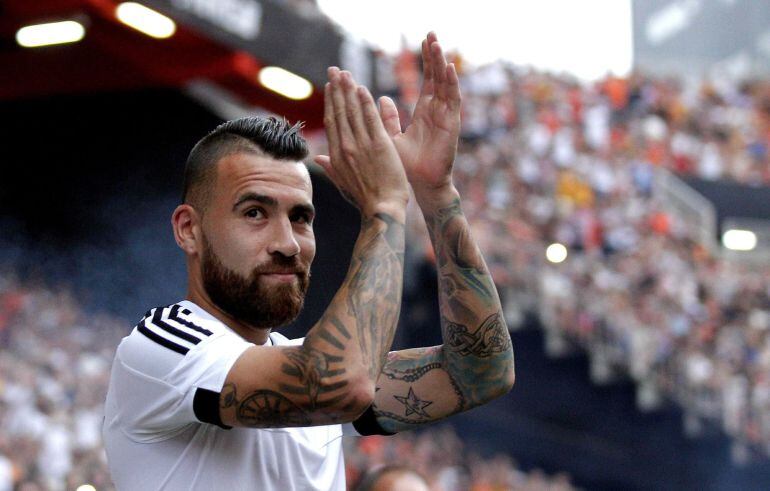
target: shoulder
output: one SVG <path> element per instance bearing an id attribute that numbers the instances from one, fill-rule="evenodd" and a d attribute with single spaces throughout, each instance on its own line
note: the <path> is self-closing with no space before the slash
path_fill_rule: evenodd
<path id="1" fill-rule="evenodd" d="M 171 305 L 153 308 L 147 311 L 130 334 L 123 340 L 118 348 L 117 355 L 123 365 L 155 378 L 163 378 L 186 357 L 190 357 L 194 353 L 204 349 L 218 338 L 227 337 L 245 342 L 238 336 L 218 320 L 191 302 L 183 301 Z"/>

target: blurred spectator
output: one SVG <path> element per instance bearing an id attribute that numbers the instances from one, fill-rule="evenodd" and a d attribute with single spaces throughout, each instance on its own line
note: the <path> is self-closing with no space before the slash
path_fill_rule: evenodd
<path id="1" fill-rule="evenodd" d="M 396 465 L 389 465 L 377 468 L 371 470 L 365 474 L 355 489 L 357 491 L 429 491 L 428 485 L 424 477 L 409 467 Z"/>

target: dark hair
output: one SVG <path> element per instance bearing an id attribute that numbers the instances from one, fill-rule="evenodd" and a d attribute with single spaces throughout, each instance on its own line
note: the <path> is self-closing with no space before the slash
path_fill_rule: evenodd
<path id="1" fill-rule="evenodd" d="M 301 161 L 307 157 L 308 151 L 306 142 L 300 133 L 304 123 L 298 122 L 291 126 L 285 119 L 254 117 L 244 117 L 223 123 L 197 142 L 190 153 L 185 166 L 182 198 L 182 202 L 191 204 L 202 212 L 208 203 L 216 176 L 216 164 L 225 156 L 240 152 L 248 152 L 265 154 L 279 160 Z"/>
<path id="2" fill-rule="evenodd" d="M 356 491 L 372 491 L 377 483 L 386 475 L 394 473 L 399 474 L 411 474 L 417 477 L 427 485 L 427 481 L 423 475 L 414 468 L 405 465 L 395 464 L 387 465 L 368 471 L 361 479 L 354 489 Z"/>

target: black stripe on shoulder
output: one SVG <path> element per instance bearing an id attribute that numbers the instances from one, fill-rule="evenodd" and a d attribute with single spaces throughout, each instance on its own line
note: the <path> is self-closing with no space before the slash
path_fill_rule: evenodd
<path id="1" fill-rule="evenodd" d="M 164 309 L 157 309 L 151 319 L 152 324 L 177 337 L 196 345 L 202 340 L 199 337 L 179 329 L 170 324 L 162 319 L 162 313 Z"/>
<path id="2" fill-rule="evenodd" d="M 156 343 L 180 354 L 185 355 L 190 349 L 180 345 L 179 345 L 157 334 L 146 327 L 144 319 L 137 325 L 137 330 L 146 337 Z"/>
<path id="3" fill-rule="evenodd" d="M 184 319 L 179 315 L 181 306 L 177 305 L 172 306 L 169 318 L 183 325 L 203 334 L 210 337 L 213 333 L 209 330 L 202 327 L 186 319 Z M 191 312 L 185 308 L 182 312 L 185 315 L 189 315 Z"/>

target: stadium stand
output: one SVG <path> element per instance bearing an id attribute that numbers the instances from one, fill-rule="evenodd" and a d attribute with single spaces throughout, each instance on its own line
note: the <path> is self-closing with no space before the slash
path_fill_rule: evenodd
<path id="1" fill-rule="evenodd" d="M 693 89 L 673 80 L 635 75 L 626 80 L 611 77 L 586 87 L 566 78 L 493 65 L 465 74 L 463 149 L 456 163 L 456 181 L 467 201 L 465 208 L 508 306 L 509 324 L 515 324 L 525 312 L 537 312 L 550 334 L 551 348 L 558 353 L 565 337 L 586 349 L 592 357 L 592 374 L 598 382 L 608 382 L 618 370 L 639 382 L 638 403 L 643 410 L 659 407 L 663 394 L 685 408 L 685 430 L 697 435 L 703 421 L 713 421 L 735 438 L 735 459 L 746 460 L 749 449 L 766 453 L 770 448 L 768 364 L 770 360 L 770 267 L 725 260 L 702 243 L 683 218 L 669 212 L 653 191 L 657 169 L 664 168 L 686 176 L 763 186 L 769 184 L 770 84 L 762 81 L 718 89 L 707 82 Z M 570 256 L 563 264 L 548 263 L 544 251 L 552 241 L 566 245 Z M 428 244 L 420 226 L 411 230 L 419 243 Z"/>

